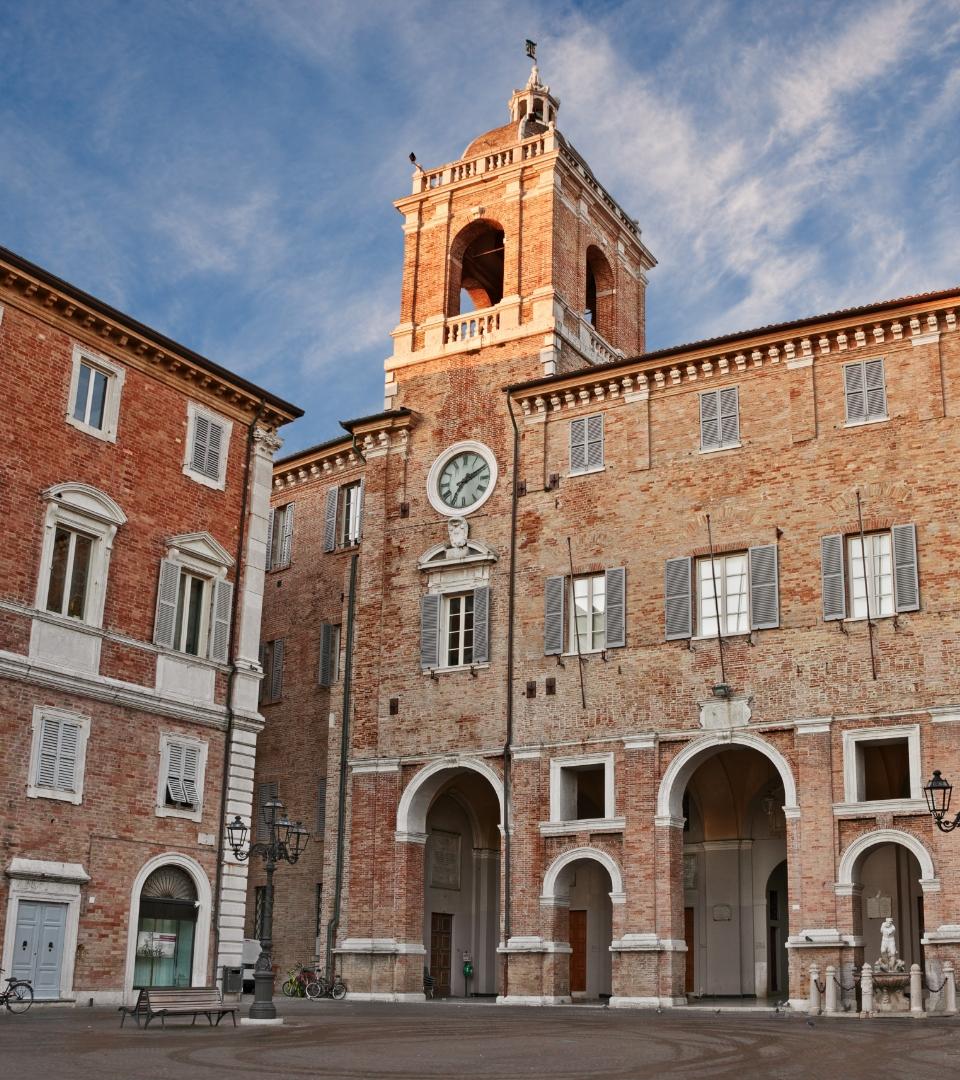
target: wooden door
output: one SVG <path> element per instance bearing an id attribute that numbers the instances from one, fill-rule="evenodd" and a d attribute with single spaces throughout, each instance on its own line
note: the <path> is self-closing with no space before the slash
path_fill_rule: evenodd
<path id="1" fill-rule="evenodd" d="M 577 909 L 569 911 L 569 938 L 572 951 L 570 958 L 570 993 L 584 993 L 587 987 L 586 970 L 586 940 L 587 936 L 586 923 L 587 912 L 583 909 Z"/>
<path id="2" fill-rule="evenodd" d="M 452 914 L 433 912 L 431 918 L 431 960 L 430 973 L 436 982 L 434 994 L 438 997 L 449 997 L 451 989 Z"/>
<path id="3" fill-rule="evenodd" d="M 687 948 L 685 959 L 685 993 L 695 993 L 695 909 L 691 907 L 684 907 L 684 938 Z"/>

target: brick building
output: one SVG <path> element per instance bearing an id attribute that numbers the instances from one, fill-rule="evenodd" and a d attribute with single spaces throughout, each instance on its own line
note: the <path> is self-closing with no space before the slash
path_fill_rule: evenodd
<path id="1" fill-rule="evenodd" d="M 833 965 L 839 998 L 852 1005 L 854 972 L 879 954 L 881 921 L 893 916 L 902 960 L 922 965 L 932 991 L 960 950 L 959 857 L 925 812 L 921 784 L 934 766 L 956 775 L 960 716 L 958 542 L 952 530 L 960 389 L 956 289 L 809 318 L 654 353 L 644 353 L 645 277 L 655 264 L 637 228 L 555 126 L 558 103 L 535 71 L 510 101 L 510 122 L 474 140 L 456 162 L 414 175 L 412 193 L 398 201 L 405 241 L 400 317 L 386 369 L 384 413 L 343 424 L 348 435 L 276 463 L 273 504 L 288 528 L 265 590 L 265 638 L 276 665 L 257 775 L 259 799 L 275 790 L 305 815 L 315 802 L 326 843 L 281 876 L 276 949 L 283 964 L 316 953 L 338 964 L 355 998 L 417 999 L 426 967 L 443 994 L 497 994 L 502 1001 L 538 1003 L 608 997 L 613 1005 L 678 1005 L 698 997 L 785 997 L 806 1008 L 811 977 Z"/>
<path id="2" fill-rule="evenodd" d="M 0 966 L 33 982 L 37 999 L 121 1001 L 138 985 L 209 985 L 222 964 L 240 964 L 247 869 L 223 852 L 224 812 L 250 814 L 255 744 L 263 722 L 257 706 L 263 567 L 276 430 L 300 411 L 8 251 L 0 249 L 0 353 L 7 376 L 9 438 L 0 467 L 0 511 L 6 524 L 0 568 Z"/>

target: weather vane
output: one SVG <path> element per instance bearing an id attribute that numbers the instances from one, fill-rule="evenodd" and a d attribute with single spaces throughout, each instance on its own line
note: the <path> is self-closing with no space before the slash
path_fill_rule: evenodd
<path id="1" fill-rule="evenodd" d="M 537 43 L 527 38 L 525 42 L 526 56 L 532 60 L 536 61 L 536 51 Z"/>

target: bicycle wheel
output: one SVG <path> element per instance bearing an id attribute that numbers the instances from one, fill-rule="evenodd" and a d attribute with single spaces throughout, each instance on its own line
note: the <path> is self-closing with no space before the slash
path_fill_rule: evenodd
<path id="1" fill-rule="evenodd" d="M 330 992 L 332 998 L 336 1000 L 341 1000 L 346 996 L 347 990 L 346 986 L 341 981 L 336 980 L 333 985 Z"/>
<path id="2" fill-rule="evenodd" d="M 282 992 L 284 996 L 291 997 L 298 996 L 297 990 L 299 986 L 297 979 L 289 978 L 282 984 Z"/>
<path id="3" fill-rule="evenodd" d="M 315 981 L 308 982 L 305 988 L 306 992 L 306 996 L 312 1000 L 319 1000 L 323 995 L 323 989 L 320 981 L 314 980 Z"/>
<path id="4" fill-rule="evenodd" d="M 12 986 L 6 1001 L 6 1006 L 9 1011 L 16 1013 L 22 1013 L 27 1011 L 30 1007 L 33 1001 L 33 990 L 31 986 L 25 983 L 19 983 Z"/>

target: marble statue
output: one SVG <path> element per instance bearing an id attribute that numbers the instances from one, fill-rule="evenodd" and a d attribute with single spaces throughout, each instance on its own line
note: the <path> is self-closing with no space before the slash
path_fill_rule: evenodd
<path id="1" fill-rule="evenodd" d="M 904 962 L 899 958 L 896 945 L 896 927 L 891 917 L 887 916 L 880 925 L 881 936 L 880 955 L 876 966 L 877 970 L 885 972 L 898 972 L 904 970 Z"/>

